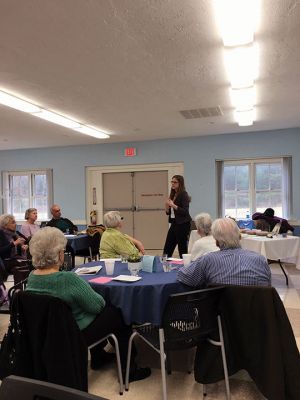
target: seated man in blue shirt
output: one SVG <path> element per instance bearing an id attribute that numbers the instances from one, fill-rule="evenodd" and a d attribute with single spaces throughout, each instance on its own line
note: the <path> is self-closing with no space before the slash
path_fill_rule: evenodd
<path id="1" fill-rule="evenodd" d="M 248 250 L 242 249 L 240 245 L 240 232 L 238 226 L 232 219 L 226 218 L 214 220 L 212 227 L 212 234 L 216 241 L 216 245 L 220 248 L 220 251 L 209 253 L 198 258 L 187 266 L 179 269 L 177 279 L 184 284 L 192 287 L 199 288 L 214 284 L 247 285 L 271 286 L 271 273 L 266 258 L 259 254 Z"/>

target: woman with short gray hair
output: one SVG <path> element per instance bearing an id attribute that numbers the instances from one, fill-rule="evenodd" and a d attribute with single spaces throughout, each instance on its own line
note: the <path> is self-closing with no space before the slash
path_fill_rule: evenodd
<path id="1" fill-rule="evenodd" d="M 100 245 L 100 252 L 101 258 L 117 258 L 121 256 L 127 257 L 132 256 L 138 256 L 139 252 L 144 255 L 144 247 L 142 243 L 138 240 L 128 235 L 121 232 L 122 226 L 122 222 L 123 218 L 119 211 L 110 211 L 104 215 L 104 224 L 106 228 L 102 235 Z"/>
<path id="2" fill-rule="evenodd" d="M 35 223 L 37 219 L 37 209 L 35 208 L 30 208 L 25 211 L 25 217 L 24 217 L 26 221 L 21 227 L 21 234 L 23 235 L 30 240 L 31 237 L 40 229 L 39 225 L 35 224 Z"/>
<path id="3" fill-rule="evenodd" d="M 28 247 L 25 243 L 25 240 L 17 235 L 16 230 L 16 222 L 14 216 L 10 214 L 4 214 L 0 216 L 0 256 L 2 259 L 5 267 L 5 271 L 2 271 L 2 279 L 6 281 L 8 274 L 13 273 L 14 269 L 18 264 L 18 259 L 23 259 L 23 260 L 27 258 L 26 251 Z"/>
<path id="4" fill-rule="evenodd" d="M 39 269 L 47 269 L 54 265 L 62 264 L 64 260 L 64 251 L 67 244 L 67 239 L 58 228 L 44 227 L 35 238 L 32 238 L 29 244 L 29 248 L 32 258 L 32 262 L 35 267 Z"/>
<path id="5" fill-rule="evenodd" d="M 191 261 L 193 261 L 201 256 L 210 252 L 218 251 L 220 249 L 216 245 L 216 240 L 212 237 L 211 232 L 212 221 L 211 216 L 207 213 L 201 213 L 196 215 L 194 219 L 197 230 L 197 232 L 200 237 L 193 245 L 191 252 Z"/>
<path id="6" fill-rule="evenodd" d="M 94 291 L 90 285 L 76 274 L 68 271 L 59 271 L 64 262 L 64 252 L 67 241 L 64 235 L 58 228 L 50 227 L 45 227 L 37 232 L 32 238 L 29 245 L 33 264 L 35 269 L 29 276 L 26 289 L 33 293 L 49 295 L 59 298 L 69 305 L 73 314 L 75 320 L 88 346 L 92 344 L 111 333 L 114 333 L 117 337 L 119 342 L 121 361 L 124 371 L 126 366 L 128 340 L 132 332 L 131 329 L 124 324 L 120 310 L 112 306 L 106 305 L 103 297 Z M 105 352 L 103 348 L 106 342 L 102 342 L 91 349 L 91 369 L 100 369 L 106 362 L 110 361 L 113 356 Z M 139 380 L 148 377 L 151 373 L 150 368 L 139 368 L 133 362 L 131 373 L 131 380 Z"/>
<path id="7" fill-rule="evenodd" d="M 119 211 L 109 211 L 111 212 L 107 212 L 104 216 L 104 225 L 108 228 L 117 228 L 120 224 L 123 219 L 123 217 L 121 217 L 121 215 Z"/>

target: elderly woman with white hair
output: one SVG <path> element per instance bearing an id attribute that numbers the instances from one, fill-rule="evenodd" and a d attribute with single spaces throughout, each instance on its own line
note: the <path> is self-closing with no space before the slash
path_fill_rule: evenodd
<path id="1" fill-rule="evenodd" d="M 27 257 L 26 251 L 28 247 L 25 243 L 24 238 L 19 237 L 16 232 L 16 222 L 14 216 L 10 214 L 3 214 L 0 218 L 0 256 L 2 259 L 5 266 L 6 274 L 3 270 L 4 275 L 2 276 L 3 280 L 7 280 L 7 275 L 13 272 L 14 268 L 18 265 L 18 259 L 26 259 Z"/>
<path id="2" fill-rule="evenodd" d="M 211 233 L 212 220 L 210 215 L 207 213 L 201 213 L 196 215 L 194 219 L 195 224 L 197 229 L 197 232 L 200 237 L 193 245 L 191 252 L 191 260 L 193 261 L 199 257 L 206 254 L 212 252 L 217 251 L 220 249 L 216 246 L 216 242 Z"/>
<path id="3" fill-rule="evenodd" d="M 59 298 L 69 305 L 72 311 L 74 318 L 80 329 L 88 346 L 110 333 L 114 333 L 117 337 L 119 342 L 121 362 L 124 371 L 126 364 L 128 341 L 132 329 L 124 324 L 120 310 L 112 306 L 107 306 L 103 297 L 95 292 L 89 284 L 73 272 L 59 270 L 64 261 L 64 252 L 67 242 L 67 240 L 64 235 L 59 229 L 52 227 L 46 227 L 36 232 L 31 239 L 29 246 L 33 264 L 35 269 L 29 276 L 26 289 L 31 292 L 53 296 Z M 91 349 L 91 369 L 100 369 L 106 362 L 111 361 L 112 355 L 105 352 L 102 345 L 101 343 Z M 152 371 L 148 368 L 138 368 L 133 362 L 131 372 L 131 381 L 143 379 L 149 376 Z"/>
<path id="4" fill-rule="evenodd" d="M 138 256 L 139 253 L 144 254 L 144 247 L 142 243 L 138 240 L 128 235 L 121 232 L 122 226 L 122 222 L 123 218 L 119 211 L 110 211 L 104 215 L 104 224 L 106 228 L 102 235 L 100 245 L 100 250 L 101 258 L 114 258 L 122 256 L 128 257 L 131 256 Z"/>

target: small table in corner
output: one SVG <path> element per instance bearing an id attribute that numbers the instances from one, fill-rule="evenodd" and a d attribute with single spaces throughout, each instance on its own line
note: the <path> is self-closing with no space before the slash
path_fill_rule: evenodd
<path id="1" fill-rule="evenodd" d="M 282 270 L 285 275 L 287 286 L 288 284 L 288 278 L 284 269 L 280 261 L 289 260 L 291 263 L 291 259 L 295 262 L 296 268 L 300 270 L 300 237 L 292 236 L 283 237 L 280 235 L 274 236 L 273 238 L 269 238 L 264 236 L 250 236 L 243 236 L 241 240 L 241 244 L 242 248 L 250 250 L 258 253 L 263 255 L 269 260 L 273 260 L 280 263 L 279 264 Z"/>

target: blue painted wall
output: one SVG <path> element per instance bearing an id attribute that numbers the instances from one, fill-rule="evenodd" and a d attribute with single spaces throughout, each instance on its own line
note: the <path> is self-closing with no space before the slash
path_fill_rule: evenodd
<path id="1" fill-rule="evenodd" d="M 299 183 L 300 165 L 300 128 L 294 129 L 237 134 L 228 134 L 202 137 L 130 143 L 104 144 L 90 146 L 4 151 L 0 151 L 0 170 L 36 169 L 53 168 L 54 194 L 54 200 L 61 205 L 64 215 L 72 219 L 85 219 L 85 166 L 92 166 L 176 162 L 180 161 L 184 162 L 187 191 L 192 195 L 191 212 L 192 216 L 201 211 L 206 211 L 216 217 L 216 199 L 215 160 L 220 159 L 293 156 L 293 213 L 290 218 L 300 219 L 300 187 Z M 126 146 L 137 147 L 137 156 L 133 158 L 127 158 L 123 156 L 123 151 Z"/>

